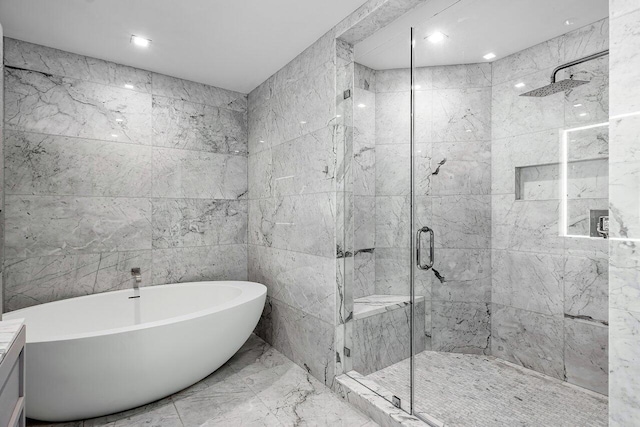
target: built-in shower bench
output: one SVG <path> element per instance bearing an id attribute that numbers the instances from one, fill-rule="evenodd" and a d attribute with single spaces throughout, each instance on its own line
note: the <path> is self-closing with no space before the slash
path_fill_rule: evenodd
<path id="1" fill-rule="evenodd" d="M 410 302 L 410 296 L 406 295 L 370 295 L 363 297 L 354 299 L 353 314 L 353 319 L 360 319 L 382 313 L 402 308 L 408 306 Z M 416 305 L 424 302 L 424 296 L 416 296 L 415 299 Z"/>

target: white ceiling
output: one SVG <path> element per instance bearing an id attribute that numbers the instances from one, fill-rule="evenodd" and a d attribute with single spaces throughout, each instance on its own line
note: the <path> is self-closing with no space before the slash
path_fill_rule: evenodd
<path id="1" fill-rule="evenodd" d="M 608 16 L 608 0 L 433 0 L 413 10 L 355 46 L 355 57 L 357 62 L 377 70 L 410 67 L 410 27 L 416 27 L 416 66 L 424 66 L 458 64 L 484 62 L 483 55 L 493 51 L 498 59 L 601 19 Z M 423 39 L 437 30 L 448 36 L 442 43 L 435 44 Z M 573 25 L 564 25 L 567 19 L 572 21 Z"/>
<path id="2" fill-rule="evenodd" d="M 366 0 L 49 0 L 0 0 L 0 20 L 6 36 L 64 50 L 233 90 L 247 93 L 285 65 Z M 132 33 L 152 40 L 151 46 L 145 50 L 129 44 Z"/>

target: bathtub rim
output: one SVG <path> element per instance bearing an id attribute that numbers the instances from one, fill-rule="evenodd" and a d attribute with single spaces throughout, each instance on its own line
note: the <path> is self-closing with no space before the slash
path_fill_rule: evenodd
<path id="1" fill-rule="evenodd" d="M 205 281 L 174 283 L 161 285 L 150 285 L 139 288 L 141 297 L 146 290 L 174 287 L 181 287 L 187 285 L 194 285 L 209 286 L 213 285 L 235 287 L 241 290 L 240 295 L 212 308 L 192 312 L 180 316 L 176 316 L 165 319 L 128 326 L 74 334 L 58 335 L 53 335 L 44 339 L 29 341 L 27 318 L 21 315 L 27 310 L 46 305 L 61 305 L 71 300 L 83 300 L 97 298 L 106 294 L 122 294 L 131 293 L 134 289 L 127 289 L 104 292 L 59 300 L 27 307 L 2 314 L 4 320 L 22 319 L 27 326 L 26 344 L 39 344 L 59 342 L 101 337 L 123 333 L 133 332 L 188 321 L 229 309 L 265 296 L 266 300 L 267 287 L 261 283 L 248 281 L 222 281 Z"/>

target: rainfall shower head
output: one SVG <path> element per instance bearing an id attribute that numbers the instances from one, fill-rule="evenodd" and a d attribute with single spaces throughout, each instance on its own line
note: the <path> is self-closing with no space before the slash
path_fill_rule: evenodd
<path id="1" fill-rule="evenodd" d="M 603 56 L 608 54 L 609 50 L 605 50 L 573 61 L 572 61 L 555 68 L 551 76 L 551 82 L 549 85 L 539 88 L 530 91 L 519 95 L 521 96 L 536 97 L 544 97 L 568 90 L 589 83 L 589 81 L 579 80 L 573 80 L 572 78 L 556 81 L 556 76 L 559 71 L 581 63 L 589 61 Z"/>
<path id="2" fill-rule="evenodd" d="M 588 83 L 590 81 L 567 79 L 558 82 L 554 82 L 546 86 L 532 90 L 528 92 L 522 94 L 519 96 L 538 97 L 545 97 L 556 93 L 565 91 Z"/>

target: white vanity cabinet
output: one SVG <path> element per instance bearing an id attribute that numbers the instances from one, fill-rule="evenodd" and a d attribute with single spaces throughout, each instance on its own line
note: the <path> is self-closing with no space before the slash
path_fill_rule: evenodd
<path id="1" fill-rule="evenodd" d="M 0 427 L 25 427 L 25 342 L 26 328 L 22 322 L 10 321 L 0 322 Z"/>

